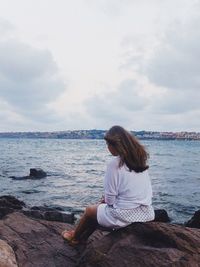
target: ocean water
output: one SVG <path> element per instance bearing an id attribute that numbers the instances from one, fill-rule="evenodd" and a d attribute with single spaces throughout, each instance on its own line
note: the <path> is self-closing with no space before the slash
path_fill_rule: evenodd
<path id="1" fill-rule="evenodd" d="M 112 157 L 108 151 L 104 140 L 87 140 L 45 139 L 0 139 L 0 195 L 4 195 L 11 194 L 24 201 L 29 205 L 46 205 L 52 207 L 61 207 L 67 212 L 74 212 L 78 215 L 83 211 L 85 206 L 96 203 L 103 193 L 103 179 L 105 171 L 106 163 Z M 173 222 L 182 223 L 190 219 L 194 212 L 200 208 L 200 142 L 196 141 L 154 141 L 146 140 L 142 142 L 147 149 L 150 155 L 149 163 L 150 167 L 149 171 L 152 180 L 153 194 L 153 204 L 155 208 L 162 208 L 166 209 Z M 49 174 L 46 178 L 38 180 L 14 180 L 9 176 L 24 176 L 29 174 L 29 169 L 35 167 L 41 168 Z"/>

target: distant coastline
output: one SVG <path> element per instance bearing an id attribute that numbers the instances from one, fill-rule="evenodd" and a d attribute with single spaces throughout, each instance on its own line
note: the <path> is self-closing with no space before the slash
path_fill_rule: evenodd
<path id="1" fill-rule="evenodd" d="M 80 130 L 66 131 L 44 132 L 1 132 L 0 134 L 0 138 L 28 138 L 33 139 L 37 138 L 46 139 L 103 139 L 104 136 L 106 132 L 106 130 L 98 130 L 95 129 L 91 130 Z M 200 140 L 200 133 L 196 132 L 165 132 L 143 131 L 131 131 L 138 139 L 157 140 Z"/>

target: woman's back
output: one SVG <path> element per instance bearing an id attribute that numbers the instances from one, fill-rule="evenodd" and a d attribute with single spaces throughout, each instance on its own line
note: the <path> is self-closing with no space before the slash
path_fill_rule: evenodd
<path id="1" fill-rule="evenodd" d="M 149 177 L 148 170 L 141 172 L 137 173 L 134 171 L 129 171 L 128 167 L 124 164 L 123 166 L 119 167 L 120 157 L 116 157 L 108 164 L 105 179 L 105 190 L 108 195 L 115 195 L 115 200 L 112 207 L 118 208 L 129 209 L 135 208 L 141 205 L 152 205 L 152 191 L 151 182 Z"/>

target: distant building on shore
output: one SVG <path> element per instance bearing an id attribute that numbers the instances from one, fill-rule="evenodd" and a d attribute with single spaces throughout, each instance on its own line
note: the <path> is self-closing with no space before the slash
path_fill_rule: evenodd
<path id="1" fill-rule="evenodd" d="M 95 129 L 91 130 L 80 130 L 68 131 L 46 132 L 4 132 L 0 133 L 0 138 L 38 138 L 59 139 L 103 139 L 104 136 L 106 132 L 105 130 L 98 130 Z M 164 132 L 144 131 L 132 131 L 133 134 L 139 139 L 163 140 L 200 140 L 200 133 L 196 132 Z"/>

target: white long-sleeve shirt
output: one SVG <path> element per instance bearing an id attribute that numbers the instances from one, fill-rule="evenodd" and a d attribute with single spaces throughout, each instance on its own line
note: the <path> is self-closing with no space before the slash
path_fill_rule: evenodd
<path id="1" fill-rule="evenodd" d="M 130 209 L 135 208 L 141 205 L 152 205 L 152 190 L 150 178 L 147 170 L 137 173 L 134 171 L 130 172 L 125 164 L 120 168 L 119 165 L 120 158 L 118 156 L 111 160 L 107 166 L 107 169 L 105 175 L 104 184 L 105 198 L 105 202 L 109 205 L 113 205 L 114 208 Z"/>

